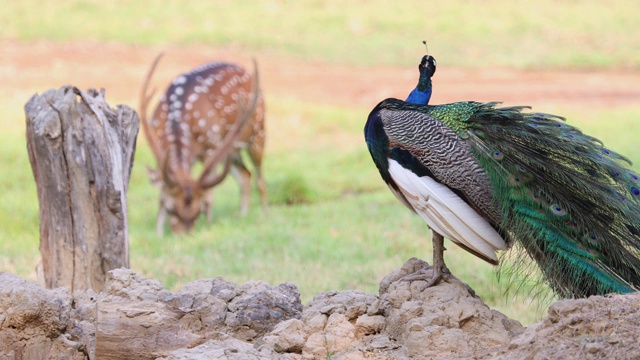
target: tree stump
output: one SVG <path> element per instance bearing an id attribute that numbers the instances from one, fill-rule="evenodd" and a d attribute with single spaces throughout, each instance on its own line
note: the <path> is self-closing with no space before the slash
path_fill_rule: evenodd
<path id="1" fill-rule="evenodd" d="M 38 266 L 39 280 L 48 288 L 65 287 L 71 291 L 91 288 L 98 292 L 102 289 L 106 273 L 112 269 L 129 266 L 129 252 L 126 196 L 133 160 L 139 124 L 138 114 L 129 107 L 121 105 L 112 110 L 104 99 L 104 89 L 100 93 L 92 88 L 85 92 L 68 85 L 57 90 L 51 89 L 41 95 L 35 94 L 25 106 L 27 146 L 31 165 L 36 183 L 39 203 L 41 262 Z"/>

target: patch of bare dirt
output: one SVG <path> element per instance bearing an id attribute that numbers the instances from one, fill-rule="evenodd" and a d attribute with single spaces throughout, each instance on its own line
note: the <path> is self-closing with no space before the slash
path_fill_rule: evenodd
<path id="1" fill-rule="evenodd" d="M 223 60 L 237 62 L 250 67 L 252 55 L 256 57 L 260 67 L 263 88 L 268 101 L 269 95 L 288 96 L 303 100 L 342 106 L 371 108 L 386 97 L 405 97 L 417 82 L 417 67 L 421 54 L 416 53 L 416 66 L 409 68 L 385 67 L 381 66 L 361 68 L 328 64 L 274 56 L 268 53 L 250 53 L 231 48 L 217 48 L 205 46 L 163 46 L 147 47 L 110 43 L 81 43 L 55 44 L 46 42 L 24 43 L 5 41 L 0 43 L 0 95 L 15 92 L 35 93 L 67 84 L 72 84 L 80 88 L 105 88 L 116 102 L 123 101 L 136 108 L 140 84 L 155 56 L 162 51 L 166 54 L 158 68 L 154 82 L 161 89 L 176 75 L 208 61 Z M 466 100 L 489 101 L 502 101 L 508 104 L 538 105 L 551 103 L 582 104 L 593 106 L 611 106 L 636 105 L 640 99 L 640 71 L 605 71 L 595 70 L 563 71 L 542 69 L 529 71 L 495 68 L 463 69 L 447 66 L 447 59 L 439 59 L 435 53 L 439 66 L 434 79 L 435 92 L 431 102 L 440 103 Z"/>

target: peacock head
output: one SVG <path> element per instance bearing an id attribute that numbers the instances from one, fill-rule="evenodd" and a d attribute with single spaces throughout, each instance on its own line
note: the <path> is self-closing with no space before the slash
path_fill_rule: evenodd
<path id="1" fill-rule="evenodd" d="M 436 68 L 436 60 L 430 55 L 424 55 L 419 66 L 419 70 L 420 74 L 421 77 L 430 78 L 435 74 Z"/>
<path id="2" fill-rule="evenodd" d="M 436 62 L 434 58 L 429 55 L 425 55 L 422 59 L 420 64 L 418 68 L 420 73 L 417 89 L 422 92 L 427 91 L 431 92 L 431 78 L 434 74 L 436 69 Z"/>
<path id="3" fill-rule="evenodd" d="M 429 53 L 427 44 L 426 40 L 421 41 L 425 45 L 426 55 L 422 59 L 419 65 L 420 78 L 421 82 L 425 82 L 431 78 L 435 74 L 436 68 L 436 61 Z"/>

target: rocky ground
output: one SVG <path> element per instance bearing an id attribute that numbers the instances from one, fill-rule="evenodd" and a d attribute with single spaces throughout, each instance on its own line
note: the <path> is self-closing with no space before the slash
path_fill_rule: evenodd
<path id="1" fill-rule="evenodd" d="M 401 278 L 427 265 L 414 257 L 381 281 L 379 295 L 350 291 L 321 293 L 303 307 L 296 286 L 290 283 L 273 286 L 259 281 L 237 285 L 220 278 L 195 280 L 176 292 L 165 291 L 160 283 L 125 269 L 110 271 L 104 291 L 98 294 L 90 290 L 71 294 L 65 289 L 46 289 L 8 273 L 0 273 L 0 359 L 200 359 L 520 359 L 567 359 L 640 358 L 640 344 L 637 339 L 640 322 L 640 294 L 559 301 L 550 306 L 548 317 L 527 328 L 486 305 L 464 284 L 454 279 L 426 289 L 423 281 L 405 282 Z"/>

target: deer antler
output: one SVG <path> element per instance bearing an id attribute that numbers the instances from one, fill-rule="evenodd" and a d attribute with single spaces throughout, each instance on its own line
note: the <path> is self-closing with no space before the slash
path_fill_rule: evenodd
<path id="1" fill-rule="evenodd" d="M 140 105 L 139 114 L 142 125 L 143 131 L 155 156 L 158 161 L 158 167 L 162 166 L 164 155 L 160 148 L 160 146 L 157 139 L 149 128 L 147 117 L 147 108 L 151 99 L 155 93 L 156 89 L 152 89 L 150 94 L 147 91 L 148 85 L 160 59 L 165 54 L 161 52 L 155 59 L 144 81 L 140 96 Z"/>
<path id="2" fill-rule="evenodd" d="M 252 88 L 251 101 L 248 107 L 244 105 L 239 97 L 238 102 L 238 117 L 233 126 L 225 136 L 218 150 L 208 159 L 203 168 L 202 174 L 199 180 L 200 185 L 204 188 L 209 188 L 215 186 L 221 182 L 227 174 L 229 170 L 230 160 L 228 156 L 233 148 L 233 143 L 240 134 L 255 112 L 260 94 L 259 73 L 257 63 L 254 57 L 253 61 L 254 73 L 252 81 Z M 224 157 L 226 159 L 223 171 L 215 176 L 211 177 L 216 167 Z"/>

